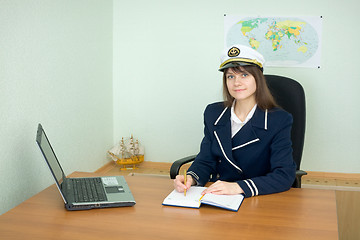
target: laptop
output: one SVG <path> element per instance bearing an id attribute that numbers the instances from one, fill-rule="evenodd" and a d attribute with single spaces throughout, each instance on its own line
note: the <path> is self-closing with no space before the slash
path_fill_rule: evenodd
<path id="1" fill-rule="evenodd" d="M 136 204 L 133 196 L 123 176 L 90 177 L 84 178 L 67 178 L 58 160 L 41 124 L 39 124 L 37 130 L 36 141 L 54 178 L 59 191 L 65 204 L 65 208 L 68 210 L 82 210 L 98 208 L 132 206 Z"/>

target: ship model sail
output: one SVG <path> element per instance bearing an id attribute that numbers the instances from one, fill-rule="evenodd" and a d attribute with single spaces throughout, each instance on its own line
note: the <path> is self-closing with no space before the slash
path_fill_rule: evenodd
<path id="1" fill-rule="evenodd" d="M 132 135 L 129 139 L 124 140 L 124 138 L 116 145 L 111 149 L 107 152 L 110 156 L 115 162 L 117 164 L 121 166 L 121 170 L 134 169 L 136 169 L 138 164 L 139 164 L 144 161 L 144 149 L 140 144 L 138 140 L 134 141 L 134 139 Z"/>

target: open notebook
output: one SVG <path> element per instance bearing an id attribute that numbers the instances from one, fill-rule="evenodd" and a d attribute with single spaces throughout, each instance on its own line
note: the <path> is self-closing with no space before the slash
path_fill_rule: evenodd
<path id="1" fill-rule="evenodd" d="M 209 193 L 204 195 L 200 194 L 207 188 L 205 187 L 192 187 L 186 191 L 186 196 L 184 196 L 184 193 L 181 193 L 174 190 L 163 200 L 163 205 L 172 206 L 184 207 L 195 208 L 200 208 L 201 204 L 206 204 L 226 209 L 234 211 L 238 211 L 238 210 L 242 203 L 245 196 L 241 194 L 233 195 L 218 195 Z"/>

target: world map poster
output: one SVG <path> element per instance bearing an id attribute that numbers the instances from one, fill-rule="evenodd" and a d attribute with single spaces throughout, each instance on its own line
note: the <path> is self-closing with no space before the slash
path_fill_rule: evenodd
<path id="1" fill-rule="evenodd" d="M 225 44 L 225 48 L 235 44 L 240 44 L 249 46 L 261 53 L 265 59 L 265 67 L 301 67 L 320 68 L 321 52 L 322 20 L 322 16 L 308 17 L 253 17 L 229 15 L 224 15 Z"/>

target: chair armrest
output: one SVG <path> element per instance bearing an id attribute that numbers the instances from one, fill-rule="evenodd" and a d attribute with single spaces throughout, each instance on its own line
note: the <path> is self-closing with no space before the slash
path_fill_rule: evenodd
<path id="1" fill-rule="evenodd" d="M 179 169 L 180 171 L 181 166 L 187 163 L 194 161 L 196 155 L 192 155 L 175 161 L 171 166 L 170 171 L 170 177 L 171 179 L 175 179 L 175 178 L 179 173 Z"/>
<path id="2" fill-rule="evenodd" d="M 296 177 L 294 183 L 292 187 L 297 188 L 301 188 L 301 178 L 303 175 L 307 175 L 307 172 L 306 172 L 302 170 L 296 170 Z"/>

